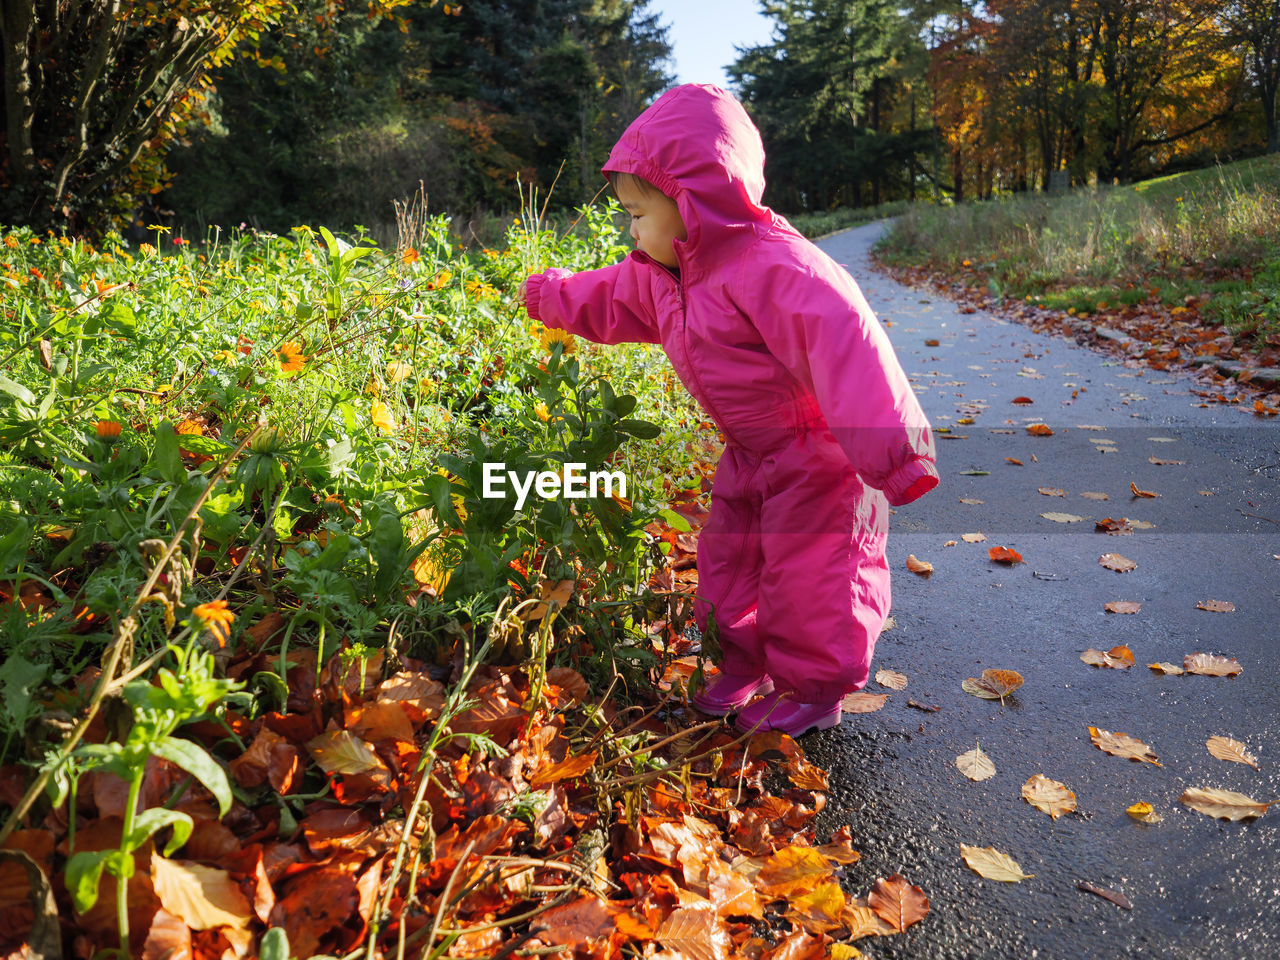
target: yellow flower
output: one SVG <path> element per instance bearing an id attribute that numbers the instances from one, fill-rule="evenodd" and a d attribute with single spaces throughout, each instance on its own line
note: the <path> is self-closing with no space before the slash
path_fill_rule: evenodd
<path id="1" fill-rule="evenodd" d="M 121 435 L 122 427 L 121 423 L 114 421 L 100 420 L 96 422 L 95 428 L 98 437 L 107 440 L 113 440 Z"/>
<path id="2" fill-rule="evenodd" d="M 376 399 L 372 402 L 370 415 L 372 423 L 384 432 L 393 433 L 396 429 L 396 424 L 386 404 Z"/>
<path id="3" fill-rule="evenodd" d="M 402 262 L 407 265 L 413 264 L 419 261 L 420 255 L 418 251 L 412 247 L 407 247 L 401 255 Z"/>
<path id="4" fill-rule="evenodd" d="M 563 344 L 563 355 L 573 354 L 577 346 L 573 335 L 561 329 L 553 328 L 545 328 L 541 334 L 539 341 L 541 346 L 544 351 L 550 352 L 556 343 Z"/>
<path id="5" fill-rule="evenodd" d="M 293 375 L 303 370 L 307 358 L 301 352 L 302 348 L 300 342 L 290 341 L 281 345 L 277 352 L 282 372 L 287 375 Z"/>
<path id="6" fill-rule="evenodd" d="M 230 635 L 230 627 L 234 620 L 234 614 L 229 610 L 226 600 L 217 600 L 198 605 L 193 610 L 193 616 L 199 621 L 201 626 L 212 634 L 218 643 L 219 647 L 225 647 L 226 642 Z"/>
<path id="7" fill-rule="evenodd" d="M 550 416 L 548 408 L 545 402 L 540 401 L 535 405 L 534 410 L 535 414 L 540 420 L 544 422 L 548 421 Z"/>
<path id="8" fill-rule="evenodd" d="M 380 395 L 381 391 L 381 385 L 377 380 L 372 377 L 370 377 L 364 389 L 364 394 L 376 397 Z"/>
<path id="9" fill-rule="evenodd" d="M 398 383 L 407 379 L 412 373 L 412 367 L 408 364 L 401 361 L 393 361 L 387 365 L 386 372 L 387 379 L 392 383 Z"/>
<path id="10" fill-rule="evenodd" d="M 149 256 L 156 253 L 156 248 L 148 243 L 144 242 L 139 245 L 139 252 L 145 256 Z"/>
<path id="11" fill-rule="evenodd" d="M 230 364 L 236 362 L 238 358 L 235 351 L 224 349 L 213 354 L 213 359 L 221 362 Z"/>

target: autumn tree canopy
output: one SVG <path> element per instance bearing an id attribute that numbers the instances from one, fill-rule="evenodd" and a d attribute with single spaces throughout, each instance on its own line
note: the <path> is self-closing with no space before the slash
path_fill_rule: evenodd
<path id="1" fill-rule="evenodd" d="M 773 42 L 744 50 L 733 68 L 743 99 L 760 123 L 777 169 L 770 175 L 775 199 L 786 209 L 820 209 L 842 203 L 912 196 L 919 182 L 957 200 L 1004 190 L 1047 188 L 1051 182 L 1126 182 L 1158 172 L 1277 149 L 1276 94 L 1280 81 L 1280 0 L 987 0 L 920 0 L 906 4 L 839 4 L 823 0 L 781 0 L 764 4 L 776 24 Z"/>

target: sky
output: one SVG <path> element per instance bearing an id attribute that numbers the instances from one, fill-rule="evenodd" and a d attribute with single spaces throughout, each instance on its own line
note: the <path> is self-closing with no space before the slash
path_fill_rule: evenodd
<path id="1" fill-rule="evenodd" d="M 651 0 L 649 9 L 659 14 L 663 22 L 669 25 L 669 35 L 673 48 L 674 72 L 680 82 L 708 82 L 727 87 L 729 80 L 723 68 L 738 57 L 734 46 L 753 46 L 770 40 L 772 21 L 759 13 L 759 0 Z"/>

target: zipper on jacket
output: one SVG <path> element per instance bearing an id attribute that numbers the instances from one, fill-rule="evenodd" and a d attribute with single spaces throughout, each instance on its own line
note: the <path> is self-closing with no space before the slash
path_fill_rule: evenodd
<path id="1" fill-rule="evenodd" d="M 681 309 L 681 347 L 684 354 L 686 365 L 691 375 L 697 383 L 703 398 L 701 402 L 725 438 L 726 442 L 736 443 L 732 435 L 726 427 L 724 418 L 720 416 L 710 401 L 709 394 L 702 382 L 697 370 L 689 355 L 686 329 L 687 325 L 687 307 L 685 286 L 682 280 L 676 277 L 663 265 L 642 251 L 636 249 L 635 254 L 637 259 L 654 267 L 675 285 L 679 297 Z"/>

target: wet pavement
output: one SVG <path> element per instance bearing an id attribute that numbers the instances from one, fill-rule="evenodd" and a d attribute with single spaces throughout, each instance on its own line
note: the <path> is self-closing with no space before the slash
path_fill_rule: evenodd
<path id="1" fill-rule="evenodd" d="M 1280 948 L 1280 804 L 1255 821 L 1227 822 L 1196 813 L 1177 800 L 1187 787 L 1222 787 L 1264 802 L 1280 799 L 1280 424 L 1253 416 L 1252 403 L 1204 406 L 1194 375 L 1127 367 L 1115 358 L 980 312 L 966 315 L 957 305 L 873 273 L 866 252 L 884 227 L 876 223 L 828 238 L 819 245 L 851 270 L 882 320 L 935 428 L 950 427 L 951 437 L 938 433 L 940 487 L 892 516 L 889 547 L 894 589 L 893 622 L 880 638 L 873 669 L 895 669 L 909 678 L 902 692 L 870 683 L 867 691 L 890 694 L 885 707 L 801 740 L 809 758 L 830 771 L 831 790 L 818 837 L 848 822 L 863 860 L 847 869 L 847 889 L 864 895 L 875 878 L 899 873 L 928 894 L 932 912 L 905 934 L 857 941 L 865 956 L 881 958 L 1274 958 Z M 1067 785 L 1077 796 L 1078 811 L 1053 820 L 1020 798 L 1022 784 L 1037 772 Z M 998 848 L 1034 877 L 1015 884 L 982 879 L 962 862 L 960 844 Z M 1145 666 L 1197 652 L 1234 657 L 1244 669 L 1235 677 L 1166 676 Z M 960 684 L 988 667 L 1017 670 L 1026 683 L 1002 703 L 969 696 Z M 1091 744 L 1089 726 L 1129 734 L 1151 746 L 1160 767 L 1105 754 Z M 977 743 L 994 760 L 996 775 L 981 783 L 964 778 L 953 761 Z M 1079 659 L 1082 651 L 1129 646 L 1138 662 L 1127 670 L 1090 667 Z M 1204 743 L 1214 735 L 1245 743 L 1262 769 L 1215 759 Z M 1129 912 L 1076 886 L 1080 880 L 1121 893 L 1133 903 Z M 1103 517 L 1150 523 L 1122 536 L 1095 532 Z M 1127 806 L 1149 802 L 1164 820 L 1147 825 L 1127 816 Z M 1016 549 L 1026 562 L 1008 566 L 988 559 L 993 545 Z M 1099 565 L 1106 553 L 1119 553 L 1138 565 L 1124 574 Z M 1106 614 L 1104 604 L 1117 599 L 1142 602 L 1137 614 Z M 928 578 L 906 571 L 908 554 L 934 564 Z M 1207 612 L 1196 607 L 1210 600 L 1231 601 L 1234 613 Z M 1041 421 L 1053 435 L 1033 436 L 1025 428 Z M 1043 513 L 1078 515 L 1077 522 L 1055 522 Z M 965 533 L 983 533 L 986 542 L 964 542 Z M 1130 484 L 1160 497 L 1134 497 Z"/>

